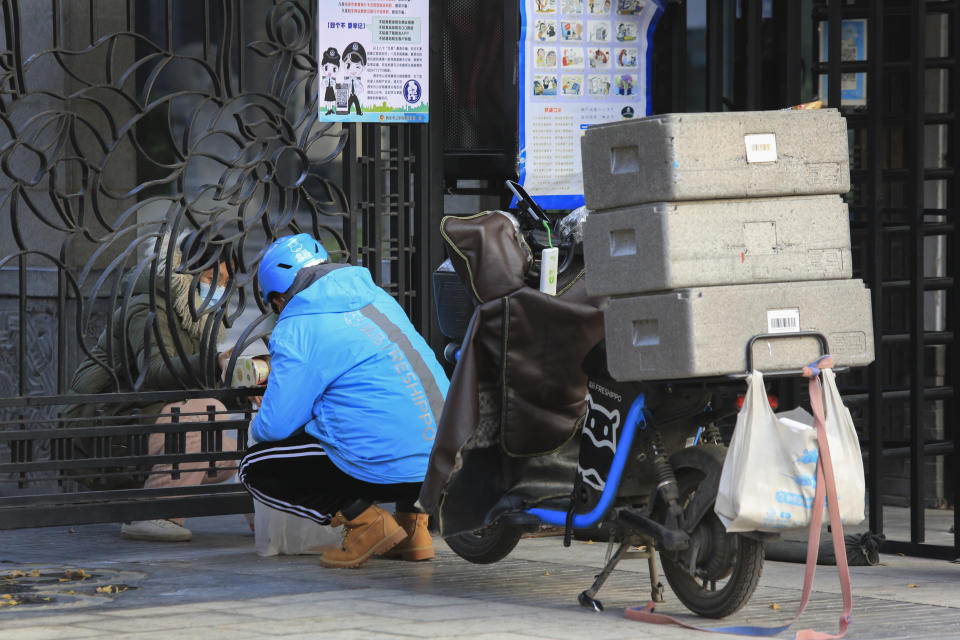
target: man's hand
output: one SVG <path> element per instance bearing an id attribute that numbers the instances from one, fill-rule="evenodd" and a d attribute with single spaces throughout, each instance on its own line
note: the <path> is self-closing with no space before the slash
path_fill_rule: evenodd
<path id="1" fill-rule="evenodd" d="M 226 382 L 226 371 L 228 363 L 232 355 L 233 349 L 232 347 L 226 351 L 220 352 L 217 359 L 220 372 L 221 381 Z"/>

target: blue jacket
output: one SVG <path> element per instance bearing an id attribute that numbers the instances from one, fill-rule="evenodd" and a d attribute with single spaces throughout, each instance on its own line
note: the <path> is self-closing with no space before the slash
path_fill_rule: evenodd
<path id="1" fill-rule="evenodd" d="M 350 476 L 368 482 L 382 484 L 423 481 L 449 381 L 430 348 L 413 327 L 400 305 L 386 292 L 374 284 L 367 268 L 323 264 L 323 274 L 292 298 L 282 312 L 270 339 L 271 371 L 261 406 L 251 425 L 251 435 L 259 442 L 283 440 L 303 430 L 319 439 L 332 463 Z"/>

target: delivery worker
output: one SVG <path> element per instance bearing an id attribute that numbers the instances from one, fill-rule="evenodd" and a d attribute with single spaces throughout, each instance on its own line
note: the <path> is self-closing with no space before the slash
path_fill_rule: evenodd
<path id="1" fill-rule="evenodd" d="M 266 250 L 257 272 L 264 300 L 280 315 L 270 339 L 271 370 L 260 409 L 251 424 L 249 433 L 255 442 L 240 464 L 239 479 L 255 498 L 271 507 L 325 524 L 344 524 L 343 543 L 322 550 L 319 563 L 328 567 L 357 567 L 376 554 L 417 561 L 434 557 L 426 516 L 414 506 L 423 480 L 448 384 L 442 367 L 395 300 L 374 283 L 367 268 L 330 263 L 325 249 L 307 233 L 280 238 Z M 395 517 L 376 506 L 374 502 L 396 502 Z"/>

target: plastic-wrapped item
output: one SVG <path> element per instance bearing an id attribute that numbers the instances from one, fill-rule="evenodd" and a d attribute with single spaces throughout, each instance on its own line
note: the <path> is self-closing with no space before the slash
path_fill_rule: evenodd
<path id="1" fill-rule="evenodd" d="M 323 545 L 339 543 L 341 538 L 339 530 L 327 526 L 319 525 L 310 520 L 272 508 L 254 499 L 255 513 L 255 544 L 257 553 L 262 556 L 311 554 L 320 552 L 316 549 Z"/>
<path id="2" fill-rule="evenodd" d="M 270 363 L 269 356 L 240 356 L 237 360 L 232 379 L 232 387 L 239 388 L 262 386 L 266 384 L 270 371 Z"/>
<path id="3" fill-rule="evenodd" d="M 563 239 L 572 240 L 578 243 L 583 243 L 583 227 L 586 220 L 592 211 L 584 206 L 580 206 L 559 220 L 556 226 L 556 234 Z"/>

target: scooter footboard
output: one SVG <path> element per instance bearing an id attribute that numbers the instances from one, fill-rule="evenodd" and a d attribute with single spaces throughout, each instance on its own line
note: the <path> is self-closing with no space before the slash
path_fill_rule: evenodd
<path id="1" fill-rule="evenodd" d="M 498 445 L 461 451 L 461 467 L 445 488 L 438 512 L 440 531 L 443 536 L 481 529 L 513 514 L 524 514 L 529 505 L 545 503 L 568 503 L 576 473 L 579 442 L 573 439 L 558 450 L 542 456 L 519 458 L 504 456 Z"/>

